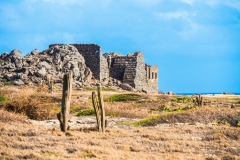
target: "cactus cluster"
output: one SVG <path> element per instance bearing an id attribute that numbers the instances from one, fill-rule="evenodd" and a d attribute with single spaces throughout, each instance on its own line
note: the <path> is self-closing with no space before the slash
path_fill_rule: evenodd
<path id="1" fill-rule="evenodd" d="M 61 131 L 65 132 L 69 129 L 68 122 L 69 118 L 70 120 L 69 110 L 70 112 L 70 103 L 72 91 L 72 79 L 73 75 L 72 71 L 69 71 L 69 73 L 64 75 L 63 80 L 63 86 L 62 101 L 62 105 L 61 112 L 57 114 L 57 117 L 60 123 L 60 127 Z M 105 132 L 106 122 L 107 122 L 105 119 L 105 111 L 104 107 L 103 98 L 101 94 L 101 86 L 99 83 L 97 86 L 97 95 L 95 91 L 93 92 L 92 93 L 92 101 L 94 109 L 95 115 L 96 113 L 97 124 L 98 130 L 101 132 Z"/>
<path id="2" fill-rule="evenodd" d="M 106 123 L 105 116 L 105 111 L 104 107 L 103 98 L 101 94 L 101 86 L 102 85 L 98 84 L 97 89 L 97 96 L 95 91 L 92 92 L 92 103 L 95 111 L 97 123 L 98 130 L 101 132 L 105 132 Z"/>

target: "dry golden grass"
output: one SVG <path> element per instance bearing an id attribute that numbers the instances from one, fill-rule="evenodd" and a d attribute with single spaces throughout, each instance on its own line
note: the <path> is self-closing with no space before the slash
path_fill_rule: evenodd
<path id="1" fill-rule="evenodd" d="M 160 116 L 152 121 L 153 126 L 137 127 L 121 125 L 111 128 L 107 128 L 106 133 L 101 133 L 87 128 L 81 131 L 78 129 L 70 130 L 66 133 L 60 132 L 60 129 L 50 128 L 29 120 L 27 116 L 13 113 L 0 109 L 0 159 L 91 159 L 118 160 L 127 159 L 172 160 L 178 159 L 183 160 L 187 159 L 196 160 L 240 159 L 240 127 L 234 127 L 225 123 L 211 123 L 215 120 L 226 120 L 234 125 L 237 120 L 240 120 L 239 116 L 239 107 L 226 107 L 220 104 L 231 102 L 234 103 L 240 98 L 232 99 L 227 99 L 216 98 L 208 99 L 217 103 L 221 107 L 214 107 L 206 106 L 199 108 L 194 108 L 183 111 L 161 111 L 157 110 L 163 105 L 169 106 L 172 110 L 181 107 L 186 107 L 190 103 L 172 103 L 171 100 L 175 97 L 158 95 L 144 95 L 148 100 L 123 102 L 109 102 L 105 103 L 106 110 L 110 115 L 114 116 L 134 118 L 146 118 L 150 116 L 171 113 L 167 116 Z M 0 94 L 4 94 L 10 98 L 9 104 L 22 104 L 20 106 L 24 106 L 23 104 L 31 104 L 37 106 L 52 104 L 60 105 L 61 93 L 54 93 L 51 95 L 45 92 L 36 93 L 36 89 L 11 87 L 9 88 L 0 88 Z M 74 91 L 73 95 L 72 104 L 81 108 L 92 108 L 91 104 L 88 99 L 92 92 L 80 92 Z M 36 111 L 29 112 L 34 115 L 38 114 L 45 119 L 44 112 Z M 103 96 L 108 96 L 106 91 Z"/>
<path id="2" fill-rule="evenodd" d="M 77 131 L 69 131 L 65 134 L 57 130 L 47 130 L 41 126 L 35 126 L 26 122 L 20 123 L 16 122 L 6 125 L 0 122 L 0 126 L 4 126 L 0 130 L 1 159 L 84 159 L 102 159 L 106 160 L 117 159 L 151 159 L 155 160 L 164 159 L 197 159 L 201 160 L 210 158 L 215 159 L 223 159 L 225 158 L 238 159 L 240 155 L 240 147 L 239 140 L 240 130 L 237 128 L 226 126 L 215 126 L 207 124 L 190 125 L 184 124 L 176 124 L 170 125 L 166 124 L 158 125 L 154 127 L 143 127 L 107 129 L 105 134 L 94 131 L 83 132 Z"/>
<path id="3" fill-rule="evenodd" d="M 27 117 L 21 114 L 12 113 L 7 111 L 3 109 L 0 109 L 0 116 L 1 114 L 0 119 L 0 121 L 5 123 L 18 122 L 23 122 L 28 119 L 27 118 Z"/>
<path id="4" fill-rule="evenodd" d="M 143 118 L 149 115 L 148 110 L 147 110 L 143 108 L 137 104 L 133 102 L 126 103 L 120 102 L 105 102 L 105 109 L 108 114 L 108 115 L 116 117 L 134 118 Z"/>
<path id="5" fill-rule="evenodd" d="M 7 96 L 9 100 L 2 103 L 1 108 L 3 108 L 6 110 L 11 111 L 16 113 L 20 113 L 25 115 L 32 119 L 40 120 L 44 120 L 48 119 L 55 118 L 55 115 L 58 109 L 57 109 L 59 104 L 59 100 L 57 100 L 46 92 L 47 90 L 43 87 L 45 86 L 41 86 L 35 89 L 24 87 L 26 88 L 19 88 L 13 87 L 1 88 L 0 90 L 0 94 Z"/>

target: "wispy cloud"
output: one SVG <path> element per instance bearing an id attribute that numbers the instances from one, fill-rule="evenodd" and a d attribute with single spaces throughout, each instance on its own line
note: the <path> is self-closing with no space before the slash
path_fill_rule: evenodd
<path id="1" fill-rule="evenodd" d="M 42 0 L 40 1 L 51 3 L 64 5 L 71 4 L 81 4 L 87 2 L 87 0 Z"/>
<path id="2" fill-rule="evenodd" d="M 238 10 L 240 10 L 240 1 L 238 0 L 181 0 L 182 3 L 185 3 L 193 6 L 194 5 L 197 3 L 205 4 L 209 6 L 214 6 L 221 5 L 226 6 L 237 9 Z"/>
<path id="3" fill-rule="evenodd" d="M 160 18 L 163 19 L 167 20 L 176 19 L 185 19 L 185 20 L 189 19 L 190 15 L 191 16 L 193 15 L 188 13 L 189 12 L 183 11 L 176 11 L 174 12 L 164 12 L 156 13 L 155 15 Z"/>
<path id="4" fill-rule="evenodd" d="M 222 2 L 224 4 L 232 8 L 234 8 L 240 11 L 240 1 L 238 0 L 226 0 Z"/>
<path id="5" fill-rule="evenodd" d="M 198 24 L 199 23 L 189 21 L 188 24 L 185 25 L 182 31 L 178 32 L 178 34 L 183 40 L 187 40 L 188 41 L 193 39 L 194 38 L 198 37 L 205 32 L 206 32 L 206 28 L 202 25 Z"/>
<path id="6" fill-rule="evenodd" d="M 195 2 L 198 2 L 202 0 L 181 0 L 181 2 L 186 3 L 190 5 L 194 5 Z"/>

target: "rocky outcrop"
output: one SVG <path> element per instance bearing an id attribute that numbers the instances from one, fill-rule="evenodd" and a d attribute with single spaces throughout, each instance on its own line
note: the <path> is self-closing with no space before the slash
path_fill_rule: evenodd
<path id="1" fill-rule="evenodd" d="M 18 50 L 13 50 L 10 54 L 4 53 L 0 56 L 2 61 L 1 68 L 0 72 L 1 78 L 5 79 L 9 81 L 13 81 L 13 83 L 17 85 L 28 84 L 38 84 L 43 83 L 47 84 L 49 80 L 53 79 L 56 82 L 61 82 L 64 74 L 71 70 L 73 71 L 73 79 L 74 77 L 73 87 L 80 88 L 85 85 L 88 85 L 92 77 L 92 73 L 90 69 L 85 65 L 85 61 L 83 57 L 74 46 L 70 45 L 56 45 L 44 51 L 39 53 L 36 49 L 26 56 L 22 56 L 22 53 Z"/>
<path id="2" fill-rule="evenodd" d="M 47 84 L 51 80 L 61 85 L 63 75 L 72 69 L 73 73 L 73 87 L 79 89 L 85 86 L 95 86 L 95 84 L 100 82 L 104 86 L 118 89 L 122 88 L 123 90 L 151 93 L 158 93 L 158 67 L 148 65 L 144 62 L 143 53 L 141 52 L 137 52 L 124 56 L 118 53 L 114 52 L 103 54 L 101 52 L 101 47 L 95 44 L 73 44 L 69 45 L 61 44 L 51 44 L 47 50 L 40 52 L 36 49 L 26 56 L 22 56 L 22 53 L 18 50 L 13 50 L 10 54 L 4 53 L 0 55 L 0 62 L 1 66 L 0 71 L 0 80 L 4 79 L 11 82 L 16 85 L 31 84 Z"/>

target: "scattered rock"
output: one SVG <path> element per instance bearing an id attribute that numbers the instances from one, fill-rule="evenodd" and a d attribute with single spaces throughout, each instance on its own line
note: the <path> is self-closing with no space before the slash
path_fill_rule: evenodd
<path id="1" fill-rule="evenodd" d="M 69 70 L 73 70 L 74 81 L 77 82 L 73 87 L 77 88 L 81 88 L 83 83 L 87 84 L 91 80 L 92 76 L 91 70 L 85 65 L 85 61 L 83 57 L 74 46 L 68 45 L 55 45 L 44 51 L 40 52 L 36 49 L 26 56 L 22 56 L 22 53 L 18 50 L 13 50 L 10 54 L 4 53 L 0 57 L 5 63 L 1 66 L 0 75 L 5 78 L 9 81 L 13 81 L 13 84 L 17 85 L 21 85 L 31 83 L 36 84 L 36 85 L 41 83 L 48 84 L 48 80 L 52 78 L 56 82 L 61 82 L 64 74 L 68 72 Z M 82 83 L 77 83 L 80 81 Z"/>
<path id="2" fill-rule="evenodd" d="M 18 85 L 24 85 L 24 82 L 20 79 L 16 79 L 18 80 L 13 81 L 13 84 Z"/>
<path id="3" fill-rule="evenodd" d="M 32 50 L 30 54 L 33 55 L 38 55 L 39 53 L 40 52 L 36 49 L 33 50 L 33 52 Z"/>
<path id="4" fill-rule="evenodd" d="M 48 49 L 41 52 L 35 49 L 25 56 L 18 50 L 14 49 L 10 54 L 4 53 L 0 55 L 1 68 L 0 71 L 0 78 L 4 77 L 9 81 L 14 81 L 17 79 L 21 79 L 13 83 L 17 85 L 24 83 L 25 84 L 31 84 L 35 85 L 44 84 L 49 85 L 49 80 L 53 80 L 56 83 L 62 83 L 63 75 L 73 70 L 73 88 L 75 89 L 84 90 L 85 87 L 95 87 L 97 83 L 101 83 L 103 86 L 115 89 L 151 93 L 157 93 L 157 83 L 158 67 L 148 65 L 144 62 L 143 53 L 141 52 L 135 52 L 124 56 L 118 53 L 107 53 L 102 55 L 101 51 L 101 47 L 95 44 L 74 44 L 70 45 L 62 44 L 51 44 Z"/>
<path id="5" fill-rule="evenodd" d="M 123 84 L 122 83 L 120 87 L 124 90 L 130 91 L 134 91 L 134 88 L 129 85 L 130 84 L 124 83 Z"/>

